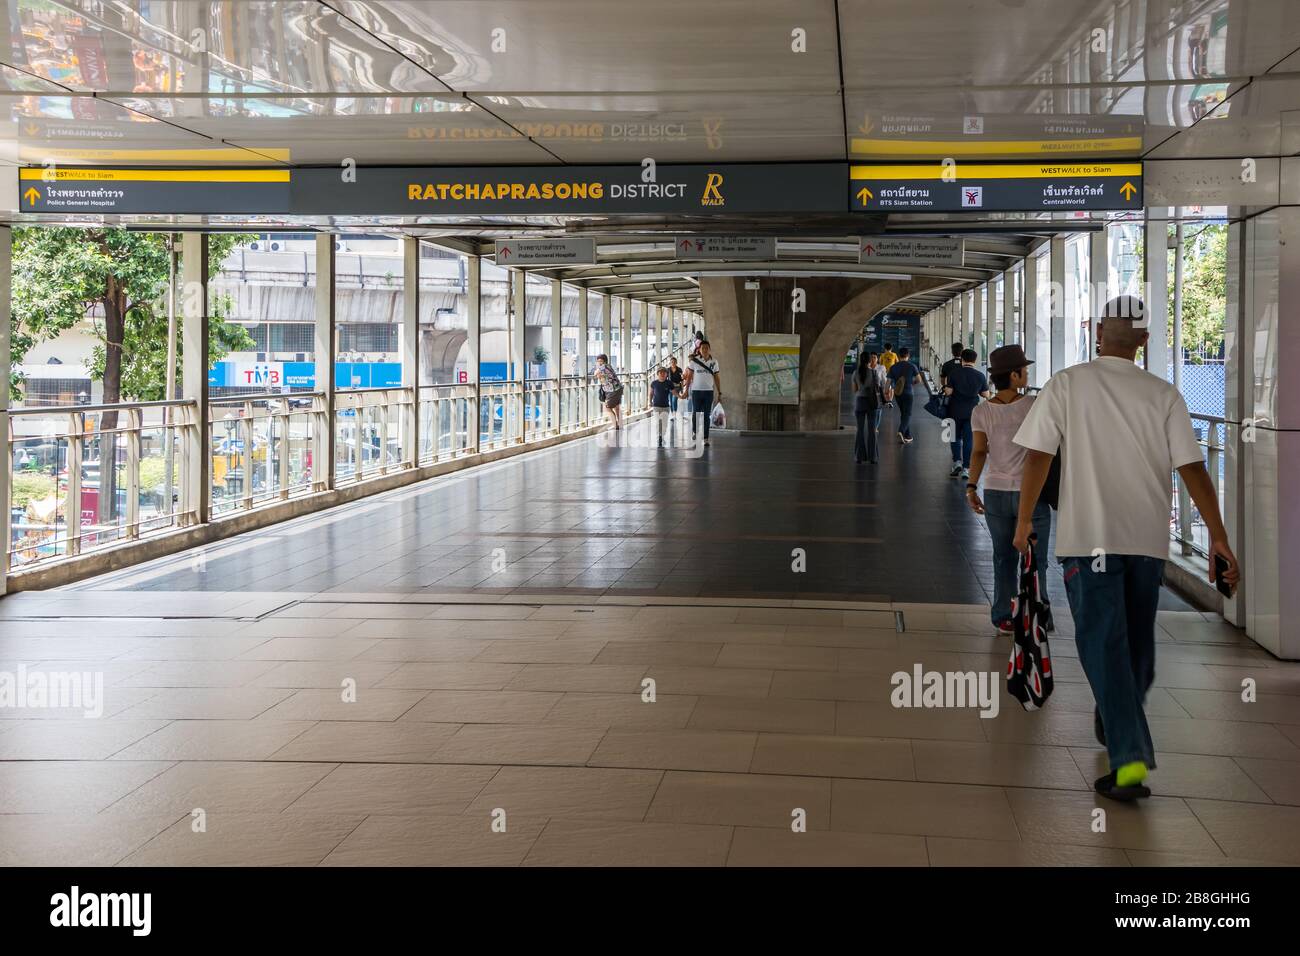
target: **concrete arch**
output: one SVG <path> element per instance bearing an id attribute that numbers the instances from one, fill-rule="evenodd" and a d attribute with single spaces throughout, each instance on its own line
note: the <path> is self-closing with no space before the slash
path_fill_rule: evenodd
<path id="1" fill-rule="evenodd" d="M 801 372 L 800 395 L 800 428 L 805 431 L 838 429 L 840 422 L 840 378 L 845 354 L 866 323 L 877 314 L 903 299 L 922 292 L 960 285 L 961 281 L 923 276 L 903 280 L 891 279 L 867 281 L 863 289 L 847 301 L 830 317 L 806 355 Z"/>

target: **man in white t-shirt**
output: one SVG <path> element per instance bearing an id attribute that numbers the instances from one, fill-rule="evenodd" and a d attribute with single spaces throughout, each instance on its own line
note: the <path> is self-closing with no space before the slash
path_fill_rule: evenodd
<path id="1" fill-rule="evenodd" d="M 708 339 L 701 339 L 696 353 L 688 359 L 685 375 L 685 387 L 689 393 L 692 422 L 692 440 L 696 437 L 699 419 L 703 416 L 704 445 L 710 444 L 710 427 L 713 405 L 721 400 L 721 390 L 719 364 L 711 355 Z"/>
<path id="2" fill-rule="evenodd" d="M 1075 625 L 1079 656 L 1096 700 L 1095 725 L 1098 740 L 1107 747 L 1111 772 L 1094 783 L 1099 794 L 1127 801 L 1150 795 L 1143 782 L 1156 760 L 1143 705 L 1154 678 L 1155 621 L 1164 562 L 1168 555 L 1172 471 L 1176 469 L 1201 514 L 1209 533 L 1211 569 L 1217 555 L 1228 563 L 1223 577 L 1233 589 L 1239 580 L 1238 563 L 1227 541 L 1215 493 L 1182 396 L 1171 384 L 1135 365 L 1136 352 L 1148 342 L 1143 303 L 1134 296 L 1120 296 L 1108 302 L 1097 326 L 1099 354 L 1095 360 L 1055 373 L 1042 391 L 1013 440 L 1027 449 L 1022 479 L 1015 547 L 1026 552 L 1034 507 L 1058 448 L 1062 457 L 1056 548 Z"/>

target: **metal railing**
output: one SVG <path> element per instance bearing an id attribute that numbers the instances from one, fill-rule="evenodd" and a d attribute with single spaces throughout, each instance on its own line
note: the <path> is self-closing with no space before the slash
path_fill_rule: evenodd
<path id="1" fill-rule="evenodd" d="M 189 448 L 206 448 L 209 457 L 208 514 L 216 520 L 330 489 L 328 436 L 334 436 L 333 488 L 358 483 L 403 470 L 572 433 L 605 420 L 596 382 L 583 375 L 558 380 L 420 386 L 417 422 L 414 389 L 407 387 L 339 390 L 334 393 L 332 422 L 326 393 L 318 390 L 209 398 L 205 435 L 199 437 L 198 404 L 192 400 L 11 409 L 6 465 L 11 469 L 9 567 L 17 569 L 47 560 L 69 557 L 198 522 L 199 503 L 187 500 L 190 477 L 194 474 Z M 643 413 L 648 403 L 648 372 L 624 374 L 624 415 Z"/>
<path id="2" fill-rule="evenodd" d="M 186 472 L 185 441 L 197 426 L 196 404 L 191 400 L 11 409 L 6 464 L 10 469 L 10 540 L 5 542 L 11 569 L 52 558 L 74 556 L 88 550 L 137 539 L 188 523 L 196 513 L 195 503 L 186 501 L 182 476 Z"/>
<path id="3" fill-rule="evenodd" d="M 1185 555 L 1197 554 L 1208 555 L 1208 531 L 1186 488 L 1176 470 L 1173 474 L 1174 490 L 1172 499 L 1170 525 L 1172 538 L 1179 543 Z M 1225 455 L 1228 422 L 1221 417 L 1192 413 L 1191 418 L 1198 433 L 1199 443 L 1204 450 L 1206 465 L 1222 514 Z"/>

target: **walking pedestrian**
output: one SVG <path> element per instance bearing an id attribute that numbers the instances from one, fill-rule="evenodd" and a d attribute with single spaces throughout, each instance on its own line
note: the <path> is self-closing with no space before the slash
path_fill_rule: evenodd
<path id="1" fill-rule="evenodd" d="M 696 353 L 690 357 L 685 373 L 685 387 L 689 393 L 692 422 L 692 440 L 697 436 L 699 419 L 703 416 L 703 439 L 705 446 L 710 444 L 710 429 L 712 410 L 715 403 L 722 401 L 718 360 L 711 357 L 708 339 L 701 339 Z"/>
<path id="2" fill-rule="evenodd" d="M 1169 383 L 1135 364 L 1136 353 L 1148 343 L 1144 306 L 1136 296 L 1120 296 L 1109 301 L 1097 321 L 1098 358 L 1055 373 L 1035 401 L 1014 440 L 1027 449 L 1022 479 L 1015 547 L 1026 552 L 1036 503 L 1058 448 L 1061 455 L 1060 497 L 1056 546 L 1075 629 L 1079 659 L 1095 698 L 1094 727 L 1098 741 L 1107 748 L 1110 771 L 1093 784 L 1099 794 L 1122 801 L 1150 796 L 1145 780 L 1157 761 L 1143 703 L 1155 677 L 1155 624 L 1164 563 L 1168 555 L 1172 471 L 1177 470 L 1208 531 L 1211 581 L 1218 573 L 1230 593 L 1240 581 L 1239 564 L 1229 545 L 1214 489 L 1182 395 Z"/>
<path id="3" fill-rule="evenodd" d="M 854 453 L 856 462 L 876 464 L 879 460 L 878 447 L 878 430 L 884 402 L 883 393 L 885 386 L 884 370 L 880 366 L 878 353 L 863 353 L 855 369 L 852 382 L 854 395 L 854 413 L 857 426 Z"/>
<path id="4" fill-rule="evenodd" d="M 670 411 L 670 399 L 672 395 L 672 386 L 669 380 L 668 369 L 661 366 L 656 371 L 654 380 L 650 383 L 649 396 L 649 403 L 653 418 L 658 447 L 663 447 L 665 436 L 668 430 Z"/>
<path id="5" fill-rule="evenodd" d="M 894 399 L 897 403 L 899 410 L 899 431 L 900 443 L 907 444 L 913 441 L 910 425 L 913 407 L 913 386 L 922 384 L 919 368 L 910 361 L 910 349 L 905 346 L 900 348 L 891 367 L 887 368 L 886 374 L 892 385 Z M 882 367 L 884 355 L 880 357 Z M 887 344 L 886 349 L 891 349 Z"/>
<path id="6" fill-rule="evenodd" d="M 615 430 L 621 429 L 621 404 L 623 389 L 621 381 L 609 363 L 608 356 L 602 353 L 596 357 L 595 376 L 600 386 L 599 397 L 605 412 L 612 422 Z"/>
<path id="7" fill-rule="evenodd" d="M 975 514 L 984 515 L 993 546 L 994 574 L 994 597 L 991 610 L 993 624 L 1001 634 L 1013 633 L 1012 600 L 1018 589 L 1019 554 L 1014 547 L 1025 449 L 1013 440 L 1036 398 L 1021 392 L 1027 385 L 1029 361 L 1020 345 L 1009 345 L 994 350 L 990 355 L 989 376 L 996 392 L 989 401 L 977 406 L 972 415 L 973 449 L 965 497 Z M 1032 513 L 1032 527 L 1037 537 L 1034 548 L 1037 561 L 1040 596 L 1047 602 L 1047 560 L 1052 516 L 1047 502 L 1039 501 Z M 1049 604 L 1045 626 L 1048 631 L 1054 630 Z M 982 479 L 983 497 L 979 494 Z"/>
<path id="8" fill-rule="evenodd" d="M 968 479 L 973 444 L 971 416 L 981 400 L 989 395 L 987 378 L 974 366 L 979 357 L 974 350 L 966 349 L 961 353 L 961 364 L 950 371 L 944 393 L 949 396 L 948 413 L 953 422 L 953 437 L 950 444 L 953 460 L 950 476 Z"/>

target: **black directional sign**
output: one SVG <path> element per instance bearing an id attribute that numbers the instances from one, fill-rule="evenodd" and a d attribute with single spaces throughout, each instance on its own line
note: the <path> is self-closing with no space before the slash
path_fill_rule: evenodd
<path id="1" fill-rule="evenodd" d="M 19 169 L 20 210 L 33 213 L 152 214 L 272 214 L 288 210 L 290 202 L 290 171 L 283 169 L 119 169 L 72 167 Z"/>
<path id="2" fill-rule="evenodd" d="M 987 164 L 957 162 L 945 164 L 855 165 L 850 167 L 849 194 L 850 210 L 857 212 L 993 212 L 1094 210 L 1105 211 L 1140 210 L 1143 204 L 1141 163 Z"/>

